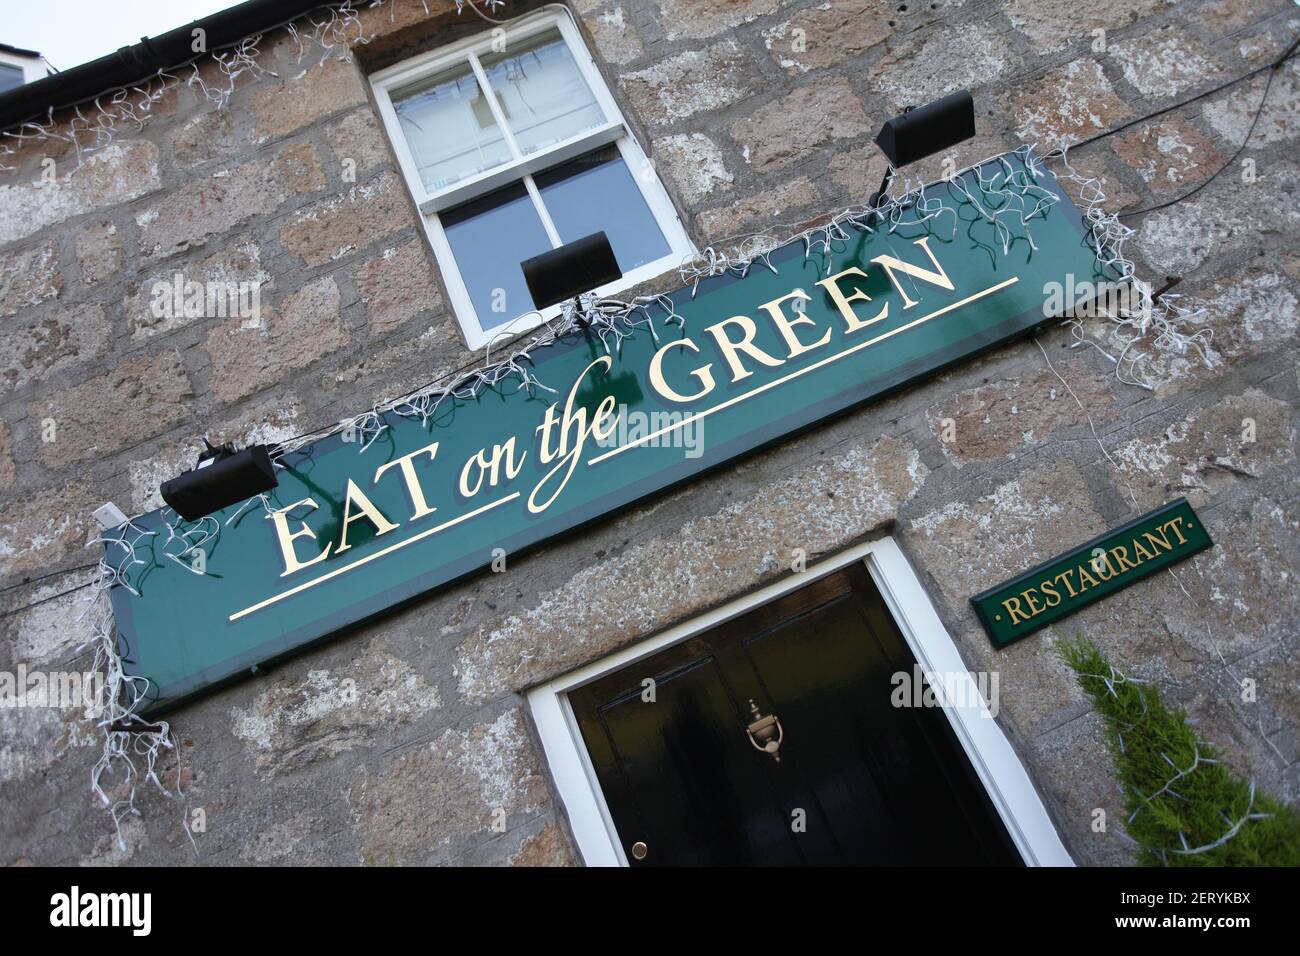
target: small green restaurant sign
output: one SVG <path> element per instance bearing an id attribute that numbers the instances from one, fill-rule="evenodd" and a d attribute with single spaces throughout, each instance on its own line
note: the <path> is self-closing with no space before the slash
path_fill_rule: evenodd
<path id="1" fill-rule="evenodd" d="M 1209 548 L 1213 544 L 1203 524 L 1186 500 L 1181 498 L 970 599 L 995 648 L 1001 648 L 1058 621 L 1162 569 Z"/>
<path id="2" fill-rule="evenodd" d="M 283 457 L 269 512 L 257 503 L 225 509 L 198 529 L 164 511 L 140 517 L 105 548 L 124 580 L 110 589 L 124 669 L 145 692 L 142 713 L 153 716 L 196 693 L 249 672 L 467 575 L 514 561 L 526 550 L 686 481 L 1045 324 L 1053 290 L 1114 279 L 1101 266 L 1079 212 L 1049 173 L 1009 154 L 925 191 L 915 205 L 872 229 L 845 224 L 825 240 L 795 241 L 772 250 L 745 273 L 714 276 L 653 302 L 615 349 L 589 331 L 532 350 L 529 372 L 544 388 L 509 378 L 468 398 L 447 398 L 429 419 L 386 413 L 379 436 L 363 443 L 338 433 Z M 205 561 L 196 569 L 188 546 L 201 538 Z"/>

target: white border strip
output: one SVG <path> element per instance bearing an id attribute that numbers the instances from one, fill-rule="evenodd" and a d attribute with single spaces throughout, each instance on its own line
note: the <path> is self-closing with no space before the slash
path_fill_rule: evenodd
<path id="1" fill-rule="evenodd" d="M 527 700 L 580 853 L 588 866 L 627 866 L 627 861 L 566 695 L 570 691 L 786 594 L 856 561 L 864 561 L 922 670 L 947 674 L 966 673 L 972 691 L 975 683 L 905 556 L 890 537 L 853 547 L 802 573 L 798 573 L 528 691 Z M 1070 866 L 1074 865 L 1014 749 L 977 694 L 967 694 L 964 700 L 980 700 L 978 706 L 944 707 L 944 712 L 1025 863 L 1035 866 Z"/>

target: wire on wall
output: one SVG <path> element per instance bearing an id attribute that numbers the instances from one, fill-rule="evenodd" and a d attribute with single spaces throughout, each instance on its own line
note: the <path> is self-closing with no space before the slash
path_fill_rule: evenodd
<path id="1" fill-rule="evenodd" d="M 1077 173 L 1070 165 L 1067 149 L 1041 156 L 1026 146 L 972 166 L 974 186 L 958 175 L 932 187 L 898 178 L 895 195 L 878 208 L 863 204 L 848 207 L 819 225 L 783 237 L 775 228 L 728 243 L 715 243 L 680 265 L 679 280 L 694 292 L 706 278 L 730 274 L 743 277 L 756 267 L 776 271 L 769 253 L 789 242 L 803 242 L 805 260 L 822 257 L 829 272 L 832 244 L 849 239 L 850 230 L 893 232 L 902 226 L 939 226 L 950 216 L 955 234 L 958 216 L 934 191 L 944 189 L 986 225 L 1004 256 L 1015 241 L 1033 242 L 1031 225 L 1058 200 L 1039 184 L 1045 158 L 1058 158 L 1084 195 L 1082 207 L 1091 242 L 1100 262 L 1126 280 L 1137 279 L 1121 248 L 1135 232 L 1104 210 L 1100 181 Z M 218 539 L 224 527 L 213 519 L 188 524 L 165 508 L 161 528 L 149 532 L 131 520 L 104 540 L 105 547 L 82 619 L 91 634 L 79 649 L 93 650 L 97 669 L 104 668 L 106 696 L 99 724 L 105 735 L 104 749 L 92 773 L 92 788 L 110 810 L 123 849 L 122 823 L 138 813 L 135 784 L 146 780 L 170 797 L 183 796 L 178 766 L 174 786 L 167 786 L 157 770 L 161 756 L 180 753 L 168 723 L 147 724 L 137 714 L 148 693 L 147 680 L 125 674 L 106 594 L 114 585 L 132 589 L 131 570 L 160 555 L 200 575 L 189 559 Z M 532 353 L 580 331 L 595 337 L 608 354 L 618 354 L 625 339 L 643 329 L 658 342 L 656 323 L 684 326 L 668 294 L 656 293 L 625 300 L 587 295 L 567 304 L 560 314 L 502 358 L 494 356 L 495 340 L 476 361 L 404 395 L 274 446 L 275 464 L 316 441 L 346 430 L 358 435 L 358 453 L 364 453 L 386 429 L 389 413 L 428 425 L 453 406 L 512 379 L 524 390 L 557 391 L 536 376 Z M 0 160 L 16 153 L 12 144 L 44 139 L 71 143 L 77 168 L 114 142 L 121 129 L 142 129 L 163 96 L 182 85 L 195 89 L 216 109 L 226 108 L 243 77 L 275 74 L 258 62 L 260 34 L 157 74 L 139 86 L 102 93 L 88 104 L 70 105 L 72 117 L 55 121 L 57 110 L 0 136 Z M 1151 347 L 1198 355 L 1208 365 L 1209 331 L 1192 327 L 1200 311 L 1182 306 L 1174 295 L 1153 301 L 1148 288 L 1134 310 L 1105 315 L 1128 336 L 1118 356 L 1087 340 L 1078 319 L 1070 324 L 1078 345 L 1089 344 L 1108 357 L 1121 381 L 1150 390 L 1156 386 L 1141 372 L 1145 356 L 1137 343 L 1150 340 Z M 351 59 L 351 46 L 367 42 L 354 0 L 327 7 L 328 16 L 309 15 L 280 25 L 297 42 L 297 59 Z M 1269 79 L 1244 143 L 1224 167 L 1236 160 L 1253 133 L 1277 69 L 1295 53 L 1295 42 L 1269 68 Z M 1196 97 L 1083 141 L 1074 150 L 1200 98 Z M 273 510 L 269 496 L 253 498 L 226 523 L 253 506 Z M 498 24 L 472 0 L 457 0 L 458 12 L 467 6 L 479 17 Z M 1261 72 L 1256 70 L 1199 96 L 1203 97 Z M 201 68 L 212 64 L 220 78 L 209 82 Z M 505 0 L 482 0 L 487 11 L 496 12 Z M 389 5 L 391 17 L 396 0 L 372 0 L 366 7 Z M 991 193 L 1003 200 L 996 207 L 983 201 Z M 1018 156 L 1023 167 L 1013 168 L 1006 155 Z M 1194 194 L 1198 189 L 1153 209 L 1163 208 Z M 119 776 L 117 790 L 106 785 L 112 776 Z"/>

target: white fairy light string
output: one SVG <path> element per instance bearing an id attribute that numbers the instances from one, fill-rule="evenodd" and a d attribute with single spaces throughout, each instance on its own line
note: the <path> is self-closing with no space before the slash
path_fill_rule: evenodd
<path id="1" fill-rule="evenodd" d="M 182 796 L 178 748 L 168 722 L 148 723 L 137 714 L 148 697 L 149 681 L 124 672 L 106 593 L 118 584 L 137 594 L 130 581 L 131 569 L 151 563 L 137 553 L 160 554 L 198 576 L 208 572 L 197 556 L 220 537 L 222 526 L 214 517 L 187 523 L 165 507 L 159 531 L 145 531 L 132 520 L 119 529 L 120 538 L 104 538 L 105 548 L 83 617 L 92 632 L 81 648 L 94 650 L 96 670 L 104 669 L 104 701 L 98 719 L 105 736 L 103 751 L 92 772 L 92 790 L 109 809 L 123 850 L 122 823 L 137 814 L 136 783 L 149 780 L 169 799 Z M 332 4 L 156 74 L 138 84 L 104 94 L 67 110 L 50 109 L 45 118 L 0 134 L 0 170 L 12 170 L 3 160 L 34 140 L 72 144 L 75 175 L 89 157 L 111 145 L 121 133 L 141 131 L 165 96 L 182 86 L 195 89 L 214 110 L 226 108 L 242 79 L 278 74 L 259 63 L 259 42 L 270 31 L 282 27 L 296 43 L 296 61 L 351 60 L 354 45 L 369 43 L 358 11 L 387 5 L 392 20 L 398 0 L 347 0 Z M 769 254 L 790 241 L 803 241 L 806 259 L 821 255 L 829 275 L 832 243 L 848 239 L 848 227 L 873 231 L 933 225 L 950 216 L 954 236 L 964 221 L 936 193 L 943 186 L 976 216 L 966 228 L 986 224 L 1004 256 L 1018 240 L 1034 245 L 1029 223 L 1045 214 L 1058 199 L 1037 183 L 1043 163 L 1030 146 L 1015 151 L 1026 168 L 1015 168 L 1004 155 L 975 165 L 973 185 L 956 173 L 936 188 L 900 179 L 901 192 L 879 207 L 851 206 L 822 224 L 780 241 L 775 227 L 727 245 L 717 242 L 680 266 L 680 280 L 694 292 L 705 278 L 727 274 L 745 276 L 755 265 L 776 271 Z M 426 386 L 314 432 L 281 443 L 272 450 L 274 463 L 329 435 L 347 432 L 356 436 L 361 454 L 388 428 L 383 416 L 390 413 L 429 425 L 447 400 L 468 400 L 513 378 L 522 389 L 556 392 L 533 372 L 531 353 L 577 331 L 590 332 L 610 355 L 620 352 L 622 340 L 643 328 L 658 342 L 652 308 L 659 307 L 664 324 L 686 324 L 666 294 L 649 294 L 627 301 L 586 295 L 566 304 L 560 313 L 505 358 L 494 360 L 489 345 L 479 366 L 456 373 L 448 384 Z M 1208 365 L 1209 332 L 1184 330 L 1182 324 L 1199 313 L 1179 306 L 1166 296 L 1142 315 L 1107 315 L 1131 335 L 1118 358 L 1089 341 L 1112 361 L 1120 380 L 1151 388 L 1132 373 L 1146 356 L 1135 345 L 1155 328 L 1154 348 L 1198 352 Z M 1119 251 L 1133 231 L 1099 208 L 1104 199 L 1099 182 L 1076 174 L 1061 151 L 1067 176 L 1088 191 L 1083 206 L 1095 250 L 1104 263 L 1131 280 L 1134 266 Z M 456 0 L 457 13 L 469 6 L 481 19 L 505 6 L 504 0 Z M 157 761 L 169 751 L 178 757 L 174 790 L 157 775 Z M 246 501 L 224 524 L 229 525 L 252 507 L 274 508 L 268 495 Z M 115 774 L 124 797 L 112 798 L 104 784 Z M 1070 321 L 1077 345 L 1086 343 L 1080 322 Z"/>
<path id="2" fill-rule="evenodd" d="M 91 633 L 75 652 L 92 652 L 91 672 L 102 675 L 100 695 L 92 714 L 104 737 L 101 753 L 91 770 L 91 790 L 111 815 L 119 850 L 127 850 L 122 828 L 126 819 L 142 815 L 136 804 L 137 786 L 140 782 L 151 782 L 163 796 L 172 800 L 183 796 L 179 748 L 168 722 L 146 722 L 137 715 L 139 703 L 144 698 L 148 680 L 125 673 L 111 606 L 106 594 L 111 587 L 121 586 L 138 595 L 129 580 L 130 568 L 150 563 L 135 553 L 145 540 L 157 536 L 129 520 L 119 530 L 121 536 L 100 538 L 106 550 L 78 623 L 85 623 Z M 168 787 L 158 775 L 158 760 L 167 753 L 175 754 L 175 788 Z M 122 557 L 116 564 L 107 558 L 113 548 L 122 551 Z M 193 837 L 183 819 L 184 830 L 193 845 Z"/>
<path id="3" fill-rule="evenodd" d="M 977 215 L 974 221 L 990 225 L 1005 256 L 1017 239 L 1032 243 L 1030 224 L 1044 215 L 1057 198 L 1033 180 L 1040 174 L 1031 146 L 968 167 L 977 176 L 979 195 L 1000 200 L 997 209 L 986 209 L 959 174 L 936 186 L 904 184 L 906 191 L 877 208 L 865 204 L 848 207 L 824 223 L 778 240 L 775 227 L 728 246 L 725 242 L 711 245 L 679 266 L 680 281 L 695 294 L 702 279 L 728 274 L 743 278 L 755 265 L 778 271 L 769 259 L 772 251 L 792 243 L 803 242 L 806 260 L 818 254 L 824 259 L 827 275 L 832 265 L 831 244 L 849 240 L 848 227 L 869 232 L 884 231 L 891 234 L 904 227 L 930 226 L 950 215 L 954 237 L 960 225 L 956 210 L 939 196 L 944 190 Z M 449 384 L 432 383 L 337 423 L 278 444 L 270 454 L 276 460 L 335 433 L 359 436 L 362 452 L 385 427 L 381 417 L 389 412 L 427 424 L 447 398 L 467 400 L 513 376 L 523 388 L 556 391 L 538 379 L 531 369 L 532 352 L 576 332 L 590 332 L 609 355 L 619 352 L 622 340 L 643 327 L 658 342 L 652 310 L 657 305 L 665 312 L 664 323 L 685 324 L 665 293 L 639 295 L 629 302 L 612 298 L 599 299 L 590 293 L 564 305 L 562 312 L 505 359 L 492 360 L 492 345 L 485 350 L 483 364 L 457 372 Z M 1023 232 L 1014 236 L 1005 220 L 1013 216 Z M 1027 165 L 1022 169 L 1010 161 L 1014 155 Z M 536 311 L 520 318 L 538 316 Z"/>
<path id="4" fill-rule="evenodd" d="M 1030 145 L 956 172 L 937 187 L 902 180 L 903 192 L 876 209 L 866 204 L 848 207 L 824 223 L 783 239 L 777 237 L 777 226 L 740 239 L 729 247 L 724 242 L 711 245 L 679 267 L 680 279 L 695 292 L 703 279 L 729 273 L 743 278 L 757 264 L 775 271 L 769 253 L 792 242 L 804 242 L 806 259 L 820 253 L 829 275 L 831 243 L 849 239 L 845 226 L 871 232 L 926 225 L 951 215 L 954 235 L 959 225 L 956 209 L 935 194 L 943 188 L 977 214 L 975 221 L 990 225 L 1005 256 L 1015 241 L 1024 241 L 1035 249 L 1030 222 L 1043 216 L 1059 200 L 1036 181 L 1044 170 L 1043 162 Z M 536 378 L 529 367 L 531 352 L 579 330 L 591 330 L 607 352 L 643 325 L 658 342 L 649 307 L 658 304 L 668 313 L 664 321 L 683 323 L 665 293 L 638 296 L 631 302 L 586 296 L 566 304 L 561 314 L 505 360 L 492 361 L 490 344 L 479 367 L 461 371 L 448 385 L 431 384 L 332 425 L 279 444 L 272 453 L 277 459 L 329 435 L 344 432 L 363 436 L 362 451 L 384 430 L 382 415 L 390 411 L 427 422 L 447 397 L 467 399 L 513 375 L 523 387 L 554 391 Z M 1133 370 L 1143 356 L 1126 354 L 1151 328 L 1157 330 L 1156 347 L 1166 346 L 1184 354 L 1193 349 L 1212 367 L 1207 349 L 1212 335 L 1208 329 L 1188 329 L 1185 324 L 1205 310 L 1184 308 L 1166 296 L 1154 300 L 1148 284 L 1136 281 L 1134 263 L 1122 255 L 1122 245 L 1134 232 L 1100 207 L 1105 198 L 1098 180 L 1077 174 L 1067 163 L 1067 179 L 1078 183 L 1085 197 L 1082 212 L 1100 265 L 1115 274 L 1115 284 L 1130 283 L 1138 298 L 1135 308 L 1100 313 L 1133 334 L 1118 358 L 1085 337 L 1080 319 L 1066 317 L 1077 344 L 1091 344 L 1110 359 L 1121 382 L 1151 389 L 1152 383 L 1123 378 L 1122 369 Z M 980 197 L 996 197 L 1003 202 L 998 208 L 986 208 Z M 1015 234 L 1005 220 L 1013 217 L 1023 231 Z M 1010 156 L 1019 157 L 1024 167 L 1012 165 Z M 962 173 L 973 172 L 974 184 L 969 184 Z"/>
<path id="5" fill-rule="evenodd" d="M 1140 380 L 1133 374 L 1147 355 L 1136 348 L 1130 357 L 1128 351 L 1155 329 L 1153 348 L 1182 355 L 1194 352 L 1209 369 L 1215 367 L 1211 353 L 1212 330 L 1188 326 L 1207 309 L 1183 306 L 1184 296 L 1169 294 L 1154 298 L 1149 284 L 1137 281 L 1133 262 L 1123 255 L 1123 246 L 1137 231 L 1121 223 L 1117 213 L 1106 213 L 1102 207 L 1106 198 L 1099 179 L 1080 174 L 1069 163 L 1067 147 L 1046 154 L 1048 159 L 1060 158 L 1066 173 L 1057 177 L 1077 184 L 1081 209 L 1092 233 L 1094 249 L 1110 251 L 1098 253 L 1112 269 L 1116 269 L 1139 297 L 1133 307 L 1116 311 L 1102 310 L 1101 316 L 1109 319 L 1128 336 L 1118 357 L 1087 337 L 1078 317 L 1065 320 L 1075 340 L 1071 347 L 1089 345 L 1113 363 L 1116 376 L 1123 383 L 1153 391 L 1156 386 L 1149 380 Z M 1040 341 L 1034 339 L 1048 367 L 1084 413 L 1095 441 L 1135 507 L 1139 500 L 1098 433 L 1093 417 L 1049 358 Z M 1208 609 L 1203 617 L 1207 636 L 1224 671 L 1239 685 L 1240 679 L 1227 662 L 1211 627 Z M 1291 765 L 1264 730 L 1262 715 L 1257 715 L 1253 729 L 1285 767 Z M 1172 567 L 1165 570 L 1188 600 L 1199 604 Z M 1214 847 L 1180 851 L 1195 854 Z M 1243 816 L 1232 832 L 1246 822 Z M 1126 364 L 1130 374 L 1124 375 Z"/>
<path id="6" fill-rule="evenodd" d="M 105 549 L 87 593 L 87 603 L 76 621 L 90 632 L 75 653 L 92 653 L 92 672 L 102 675 L 99 700 L 88 714 L 104 734 L 102 750 L 91 771 L 91 790 L 110 813 L 119 850 L 127 850 L 122 824 L 142 814 L 137 804 L 137 786 L 147 781 L 170 801 L 185 797 L 179 747 L 168 721 L 148 722 L 138 714 L 149 696 L 149 680 L 126 673 L 107 592 L 118 585 L 139 596 L 130 579 L 131 569 L 151 564 L 140 554 L 157 552 L 195 574 L 206 575 L 205 560 L 196 560 L 219 535 L 222 526 L 212 517 L 185 523 L 175 516 L 158 531 L 146 531 L 131 519 L 117 529 L 118 535 L 97 540 Z M 111 146 L 121 134 L 139 132 L 156 114 L 155 107 L 170 93 L 182 87 L 196 89 L 213 109 L 226 109 L 242 78 L 279 75 L 259 63 L 261 38 L 280 27 L 297 43 L 296 60 L 301 65 L 310 55 L 319 65 L 332 58 L 351 61 L 353 45 L 369 43 L 357 11 L 387 5 L 392 20 L 398 0 L 347 1 L 326 5 L 221 49 L 159 71 L 141 82 L 62 109 L 51 106 L 44 117 L 0 133 L 0 172 L 16 169 L 4 161 L 31 143 L 71 144 L 74 164 L 66 175 L 75 176 L 91 156 Z M 159 761 L 170 753 L 174 760 L 174 783 L 160 777 Z M 497 11 L 506 0 L 480 0 L 488 10 Z M 264 494 L 249 500 L 270 510 L 271 504 Z M 378 421 L 373 412 L 357 418 L 357 422 Z M 181 825 L 197 852 L 187 819 Z M 456 0 L 457 13 L 461 12 L 472 0 Z M 219 74 L 220 80 L 205 78 L 204 69 Z M 414 0 L 428 14 L 426 0 Z M 227 523 L 242 515 L 243 507 Z"/>
<path id="7" fill-rule="evenodd" d="M 318 66 L 331 58 L 351 62 L 353 47 L 371 42 L 358 15 L 362 9 L 388 6 L 391 21 L 401 0 L 345 0 L 336 4 L 323 3 L 320 7 L 219 50 L 203 53 L 186 62 L 163 69 L 133 85 L 102 93 L 89 102 L 49 108 L 43 118 L 34 118 L 0 134 L 0 173 L 18 168 L 6 163 L 6 157 L 13 157 L 24 144 L 34 142 L 71 143 L 73 153 L 72 175 L 81 169 L 90 156 L 111 146 L 122 132 L 137 133 L 156 115 L 155 108 L 168 94 L 181 87 L 196 89 L 214 109 L 226 108 L 241 79 L 261 75 L 276 77 L 280 74 L 260 64 L 259 43 L 266 34 L 282 27 L 297 44 L 297 62 L 299 66 L 319 49 Z M 497 11 L 507 0 L 479 0 L 488 10 Z M 472 0 L 456 0 L 457 14 L 469 6 L 482 16 Z M 204 77 L 204 68 L 216 71 L 220 80 L 210 82 Z M 420 4 L 428 15 L 427 0 L 405 0 Z"/>
<path id="8" fill-rule="evenodd" d="M 849 229 L 892 234 L 901 228 L 940 228 L 946 221 L 953 237 L 965 222 L 968 233 L 980 222 L 991 230 L 995 244 L 989 251 L 1007 255 L 1019 240 L 1034 246 L 1031 225 L 1060 200 L 1037 182 L 1044 169 L 1039 158 L 1029 146 L 970 166 L 933 187 L 899 177 L 900 192 L 877 207 L 864 204 L 849 207 L 822 223 L 781 239 L 775 227 L 754 235 L 712 245 L 679 266 L 679 280 L 695 294 L 702 280 L 726 274 L 743 277 L 756 266 L 778 272 L 769 255 L 789 243 L 803 242 L 804 261 L 821 255 L 828 275 L 832 264 L 832 244 L 850 239 Z M 424 427 L 437 418 L 444 402 L 468 400 L 513 378 L 521 389 L 557 392 L 533 371 L 532 353 L 575 333 L 590 333 L 608 354 L 620 353 L 622 340 L 643 328 L 658 342 L 653 309 L 658 306 L 663 324 L 686 324 L 667 294 L 638 295 L 630 301 L 587 294 L 565 304 L 559 314 L 503 359 L 492 360 L 493 345 L 484 350 L 482 365 L 459 371 L 445 384 L 430 384 L 328 426 L 272 446 L 274 466 L 283 469 L 282 459 L 332 435 L 344 434 L 355 440 L 360 455 L 387 429 L 386 414 L 419 420 Z M 110 804 L 118 831 L 125 815 L 135 814 L 133 754 L 143 759 L 148 772 L 142 776 L 173 796 L 152 771 L 162 751 L 176 749 L 168 724 L 147 725 L 136 713 L 147 698 L 148 681 L 124 674 L 112 636 L 110 613 L 107 632 L 96 627 L 97 652 L 113 657 L 106 666 L 115 697 L 107 706 L 105 749 L 91 780 L 96 793 L 102 796 L 101 775 L 124 760 L 131 796 Z M 188 523 L 164 507 L 159 531 L 147 532 L 129 520 L 120 539 L 105 539 L 122 555 L 116 565 L 103 559 L 93 599 L 102 602 L 107 589 L 118 583 L 130 589 L 130 568 L 150 564 L 135 552 L 147 546 L 198 575 L 208 573 L 191 559 L 220 537 L 222 525 L 211 517 Z M 1102 243 L 1112 235 L 1113 221 L 1097 208 L 1100 199 L 1085 205 L 1091 236 L 1101 264 L 1133 267 Z M 226 526 L 259 504 L 268 514 L 274 507 L 267 494 L 250 499 L 225 521 Z M 974 219 L 965 220 L 942 197 L 943 191 Z M 143 732 L 122 730 L 135 724 L 145 727 Z M 962 178 L 970 171 L 974 184 Z"/>
<path id="9" fill-rule="evenodd" d="M 1071 166 L 1066 146 L 1048 153 L 1046 159 L 1059 159 L 1065 170 L 1057 179 L 1076 183 L 1081 211 L 1092 236 L 1092 245 L 1104 265 L 1118 274 L 1117 283 L 1128 283 L 1130 295 L 1137 294 L 1136 302 L 1114 311 L 1099 302 L 1099 315 L 1110 320 L 1126 339 L 1119 355 L 1113 355 L 1103 346 L 1087 337 L 1080 319 L 1072 316 L 1066 320 L 1075 339 L 1074 346 L 1087 345 L 1093 347 L 1113 364 L 1116 376 L 1122 383 L 1154 391 L 1157 385 L 1140 373 L 1140 365 L 1150 357 L 1137 344 L 1152 336 L 1150 348 L 1183 356 L 1195 353 L 1208 369 L 1215 367 L 1210 351 L 1213 334 L 1209 328 L 1189 328 L 1195 319 L 1206 314 L 1206 308 L 1185 306 L 1181 295 L 1169 293 L 1155 297 L 1149 284 L 1137 279 L 1134 263 L 1123 252 L 1125 244 L 1136 234 L 1136 230 L 1122 223 L 1117 213 L 1104 211 L 1105 196 L 1100 179 L 1080 174 Z"/>

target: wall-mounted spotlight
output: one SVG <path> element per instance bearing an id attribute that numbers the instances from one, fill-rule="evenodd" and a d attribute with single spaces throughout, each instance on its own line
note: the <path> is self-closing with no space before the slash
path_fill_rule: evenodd
<path id="1" fill-rule="evenodd" d="M 622 273 L 604 231 L 581 238 L 520 263 L 536 309 L 541 309 L 571 299 L 622 277 Z"/>
<path id="2" fill-rule="evenodd" d="M 877 207 L 883 202 L 895 169 L 942 151 L 975 135 L 975 118 L 973 98 L 968 90 L 962 90 L 920 107 L 909 107 L 901 114 L 887 121 L 883 126 L 875 141 L 887 158 L 890 164 L 879 189 L 870 199 L 870 206 Z"/>
<path id="3" fill-rule="evenodd" d="M 163 483 L 160 489 L 164 501 L 186 520 L 196 520 L 228 506 L 275 488 L 277 480 L 267 445 L 255 445 L 237 452 L 232 445 L 213 446 L 204 438 L 205 451 L 201 453 L 194 469 Z"/>

